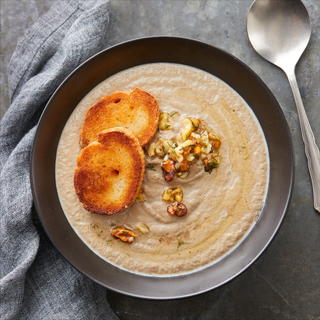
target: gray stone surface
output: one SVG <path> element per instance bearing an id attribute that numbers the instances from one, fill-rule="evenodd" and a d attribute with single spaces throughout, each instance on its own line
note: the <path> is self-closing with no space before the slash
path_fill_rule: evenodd
<path id="1" fill-rule="evenodd" d="M 151 0 L 146 1 L 112 0 L 111 5 L 111 20 L 106 32 L 105 48 L 129 39 L 154 35 L 173 35 L 197 39 L 226 50 L 237 57 L 252 68 L 262 79 L 272 91 L 283 109 L 291 131 L 294 146 L 296 175 L 293 195 L 290 207 L 280 231 L 271 245 L 257 262 L 236 279 L 222 287 L 199 296 L 180 300 L 162 301 L 153 301 L 136 299 L 108 291 L 108 298 L 111 305 L 121 319 L 276 319 L 320 319 L 320 214 L 313 209 L 312 192 L 297 115 L 293 98 L 286 76 L 281 70 L 262 59 L 251 47 L 246 32 L 246 16 L 252 0 L 181 1 Z M 9 106 L 5 70 L 18 39 L 33 22 L 50 7 L 54 0 L 1 0 L 1 108 L 0 118 Z M 320 0 L 303 0 L 310 13 L 313 28 L 311 40 L 296 70 L 298 83 L 307 113 L 318 145 L 320 145 L 320 117 L 319 113 L 320 75 Z"/>

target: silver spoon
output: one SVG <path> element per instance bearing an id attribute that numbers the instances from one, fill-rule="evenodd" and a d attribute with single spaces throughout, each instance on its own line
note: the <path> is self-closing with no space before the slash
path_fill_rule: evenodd
<path id="1" fill-rule="evenodd" d="M 295 68 L 297 63 L 305 49 L 309 41 L 311 34 L 311 26 L 308 11 L 300 0 L 256 0 L 250 7 L 247 20 L 247 32 L 251 43 L 255 50 L 264 58 L 282 69 L 287 75 L 293 93 L 297 108 L 303 140 L 305 145 L 305 151 L 306 155 L 313 188 L 314 200 L 314 208 L 320 212 L 320 160 L 319 151 L 302 102 L 295 75 Z"/>

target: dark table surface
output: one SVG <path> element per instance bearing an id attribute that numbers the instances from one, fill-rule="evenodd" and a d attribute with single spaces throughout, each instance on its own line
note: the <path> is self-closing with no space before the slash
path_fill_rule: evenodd
<path id="1" fill-rule="evenodd" d="M 180 1 L 176 0 L 138 0 L 130 1 L 112 0 L 110 25 L 106 28 L 105 48 L 126 40 L 145 36 L 160 35 L 169 35 L 187 37 L 205 42 L 225 50 L 239 58 L 257 73 L 272 91 L 284 111 L 293 139 L 295 162 L 295 183 L 291 204 L 279 233 L 264 254 L 246 271 L 234 280 L 219 288 L 198 296 L 180 300 L 154 301 L 133 298 L 112 292 L 108 292 L 108 302 L 121 319 L 281 319 L 320 319 L 320 214 L 314 210 L 312 190 L 294 99 L 285 74 L 279 69 L 264 60 L 254 51 L 249 42 L 246 31 L 246 19 L 251 0 Z M 1 57 L 1 95 L 0 119 L 9 106 L 6 72 L 6 67 L 19 37 L 44 13 L 51 7 L 55 0 L 1 0 Z M 309 11 L 313 28 L 310 43 L 297 66 L 296 73 L 302 97 L 317 144 L 320 145 L 320 116 L 319 112 L 320 80 L 320 0 L 303 0 Z"/>

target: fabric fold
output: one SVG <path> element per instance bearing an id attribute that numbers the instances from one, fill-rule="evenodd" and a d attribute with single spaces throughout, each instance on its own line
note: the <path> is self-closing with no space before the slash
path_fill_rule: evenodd
<path id="1" fill-rule="evenodd" d="M 2 279 L 0 281 L 0 319 L 117 319 L 106 300 L 106 290 L 81 274 L 70 265 L 53 246 L 40 225 L 33 203 L 30 181 L 30 155 L 37 124 L 44 107 L 50 97 L 67 75 L 87 59 L 101 49 L 109 19 L 109 2 L 104 0 L 72 0 L 56 2 L 49 11 L 30 28 L 20 40 L 8 66 L 8 76 L 11 104 L 9 109 L 0 123 L 0 263 Z"/>

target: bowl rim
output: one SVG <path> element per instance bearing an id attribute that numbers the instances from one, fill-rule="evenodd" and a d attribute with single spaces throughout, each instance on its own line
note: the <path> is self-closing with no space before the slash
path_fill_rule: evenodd
<path id="1" fill-rule="evenodd" d="M 167 36 L 155 36 L 134 39 L 117 44 L 99 52 L 84 62 L 68 75 L 55 91 L 49 100 L 40 118 L 32 146 L 30 166 L 30 178 L 33 197 L 36 209 L 41 223 L 46 233 L 53 244 L 69 263 L 88 278 L 111 290 L 133 297 L 157 300 L 178 299 L 197 295 L 221 286 L 235 278 L 243 272 L 256 261 L 270 244 L 279 230 L 289 206 L 292 194 L 294 181 L 294 163 L 292 141 L 290 131 L 283 112 L 273 94 L 260 78 L 245 64 L 240 60 L 227 52 L 204 42 L 188 38 Z M 191 273 L 169 277 L 156 277 L 134 274 L 118 268 L 106 262 L 92 252 L 77 236 L 69 224 L 57 199 L 55 180 L 52 186 L 52 176 L 46 176 L 47 161 L 57 150 L 45 150 L 44 141 L 51 142 L 54 147 L 57 143 L 57 137 L 50 137 L 50 133 L 46 127 L 57 110 L 57 100 L 66 98 L 66 87 L 70 87 L 93 66 L 97 65 L 102 62 L 108 65 L 111 64 L 103 60 L 112 57 L 117 60 L 115 53 L 120 53 L 125 56 L 124 51 L 134 52 L 137 56 L 135 61 L 123 62 L 124 66 L 138 62 L 144 59 L 150 64 L 153 56 L 147 57 L 146 49 L 154 53 L 153 45 L 158 49 L 165 45 L 161 54 L 169 60 L 176 60 L 182 53 L 181 61 L 190 61 L 194 58 L 201 69 L 212 74 L 213 73 L 200 67 L 206 64 L 198 60 L 205 59 L 210 62 L 210 55 L 221 60 L 227 60 L 234 72 L 242 71 L 245 75 L 244 83 L 238 85 L 238 91 L 230 83 L 238 83 L 239 78 L 229 82 L 214 74 L 239 93 L 252 109 L 252 106 L 243 95 L 238 92 L 239 88 L 248 88 L 252 81 L 272 106 L 273 115 L 270 119 L 276 123 L 280 141 L 285 146 L 285 150 L 276 164 L 281 164 L 281 172 L 270 162 L 270 179 L 276 179 L 272 184 L 282 183 L 282 197 L 276 200 L 281 204 L 280 213 L 274 217 L 271 211 L 275 208 L 268 201 L 269 189 L 265 206 L 256 224 L 245 238 L 230 252 L 222 259 L 207 267 Z M 262 235 L 256 233 L 263 231 L 263 241 L 253 255 L 242 252 L 250 247 L 250 239 L 261 239 Z M 234 252 L 239 252 L 236 256 L 239 261 L 236 267 L 230 267 L 227 273 L 222 270 L 223 264 L 228 264 L 228 260 L 235 261 Z M 192 54 L 188 55 L 182 51 L 178 54 L 169 55 L 171 47 L 177 48 L 190 49 Z M 253 110 L 263 129 L 262 122 L 266 125 L 267 120 Z M 61 124 L 55 122 L 50 129 L 61 131 Z M 84 264 L 77 256 L 81 253 L 88 260 Z M 273 171 L 278 174 L 282 173 L 283 182 L 279 181 L 279 177 L 275 177 Z M 268 140 L 264 129 L 270 155 L 270 137 Z M 96 84 L 86 86 L 92 88 L 83 94 L 83 98 Z M 272 227 L 263 227 L 261 223 L 272 224 Z M 196 53 L 202 53 L 202 56 L 191 57 Z M 95 77 L 91 74 L 88 84 Z M 59 232 L 54 229 L 58 226 L 62 228 Z M 75 247 L 71 251 L 70 241 Z M 73 93 L 71 99 L 80 93 Z M 64 111 L 65 118 L 69 111 Z M 48 203 L 53 207 L 48 210 Z M 76 89 L 77 92 L 84 86 L 80 84 L 81 88 Z M 96 272 L 92 269 L 97 266 Z M 275 136 L 270 131 L 270 136 Z M 101 82 L 96 79 L 95 83 Z M 155 286 L 158 291 L 154 292 Z M 257 105 L 256 111 L 260 109 Z M 228 67 L 223 66 L 222 70 Z M 271 220 L 276 217 L 276 221 Z"/>

